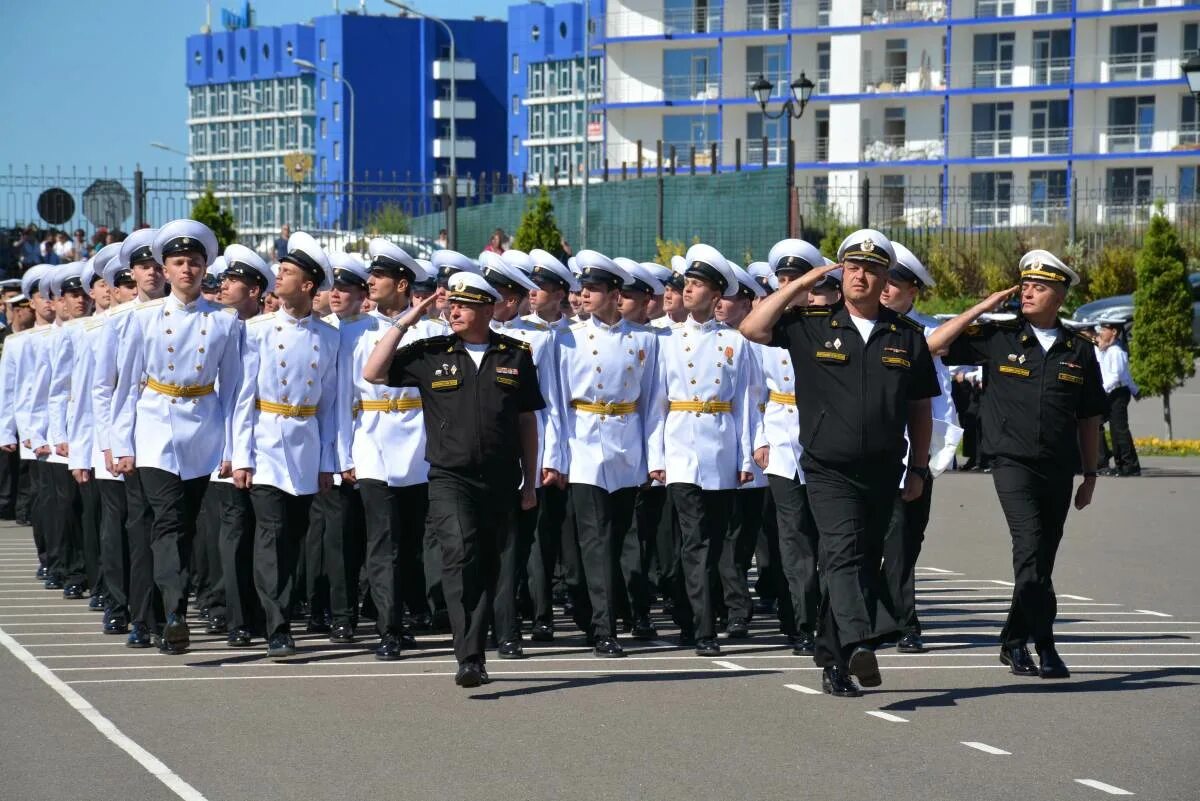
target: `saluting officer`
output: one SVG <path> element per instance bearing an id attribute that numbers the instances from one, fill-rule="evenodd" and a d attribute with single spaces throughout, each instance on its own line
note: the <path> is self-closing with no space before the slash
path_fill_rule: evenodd
<path id="1" fill-rule="evenodd" d="M 717 569 L 738 486 L 750 480 L 755 406 L 750 399 L 750 385 L 754 372 L 747 339 L 713 317 L 719 299 L 736 295 L 740 286 L 730 264 L 714 247 L 697 243 L 687 250 L 683 304 L 689 315 L 684 322 L 675 324 L 661 341 L 652 417 L 656 424 L 649 445 L 650 476 L 668 485 L 681 530 L 682 595 L 677 599 L 675 614 L 681 629 L 681 644 L 694 644 L 698 656 L 713 656 L 721 653 L 716 637 L 714 587 L 718 587 Z"/>
<path id="2" fill-rule="evenodd" d="M 317 317 L 313 299 L 332 286 L 332 269 L 327 255 L 309 234 L 297 231 L 288 239 L 288 252 L 282 259 L 273 291 L 282 304 L 278 311 L 253 318 L 246 324 L 241 383 L 233 423 L 233 473 L 236 485 L 249 489 L 255 514 L 254 567 L 255 585 L 265 613 L 268 655 L 275 659 L 296 653 L 289 620 L 298 596 L 296 568 L 313 496 L 331 489 L 335 464 L 338 331 Z"/>
<path id="3" fill-rule="evenodd" d="M 441 545 L 442 581 L 459 667 L 454 682 L 469 689 L 487 680 L 485 657 L 486 636 L 500 565 L 500 554 L 516 535 L 517 511 L 535 506 L 534 475 L 538 445 L 536 412 L 544 406 L 530 351 L 524 343 L 490 330 L 492 309 L 500 294 L 478 274 L 464 273 L 449 278 L 447 301 L 452 334 L 423 339 L 396 351 L 405 332 L 419 321 L 434 298 L 410 309 L 382 336 L 362 372 L 368 382 L 420 389 L 427 436 L 427 460 L 429 464 L 429 524 Z"/>
<path id="4" fill-rule="evenodd" d="M 1075 508 L 1081 510 L 1091 502 L 1096 478 L 1098 428 L 1105 401 L 1100 372 L 1091 341 L 1064 328 L 1057 316 L 1069 289 L 1080 281 L 1078 275 L 1050 252 L 1033 249 L 1020 260 L 1020 285 L 998 293 L 936 329 L 929 337 L 929 346 L 937 352 L 948 348 L 946 363 L 984 365 L 987 389 L 983 396 L 984 451 L 994 455 L 993 480 L 1011 533 L 1015 584 L 1009 613 L 1001 634 L 1000 660 L 1015 674 L 1066 679 L 1070 672 L 1054 647 L 1053 625 L 1058 607 L 1051 577 L 1071 499 L 1073 478 L 1078 465 L 1082 463 L 1084 478 L 1075 495 Z M 1015 320 L 977 325 L 973 321 L 1019 290 L 1021 313 Z M 1032 639 L 1040 659 L 1036 666 L 1026 646 Z"/>
<path id="5" fill-rule="evenodd" d="M 921 325 L 880 305 L 880 297 L 895 257 L 889 240 L 877 231 L 861 230 L 849 235 L 838 250 L 843 270 L 843 301 L 830 307 L 787 309 L 832 268 L 811 271 L 763 301 L 743 322 L 742 331 L 752 340 L 789 350 L 796 373 L 803 465 L 810 505 L 819 533 L 819 561 L 823 595 L 814 658 L 823 669 L 823 690 L 838 697 L 852 697 L 861 694 L 850 674 L 869 688 L 881 683 L 874 646 L 897 628 L 883 604 L 878 585 L 881 551 L 903 466 L 906 424 L 910 443 L 905 499 L 918 497 L 927 469 L 931 417 L 929 398 L 938 394 L 935 372 Z"/>

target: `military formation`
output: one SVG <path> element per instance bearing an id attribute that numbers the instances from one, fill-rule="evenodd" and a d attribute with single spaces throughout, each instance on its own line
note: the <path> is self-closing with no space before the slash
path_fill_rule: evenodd
<path id="1" fill-rule="evenodd" d="M 776 623 L 794 654 L 814 657 L 828 694 L 849 698 L 881 683 L 876 649 L 925 652 L 915 601 L 915 575 L 937 475 L 952 466 L 959 434 L 948 365 L 977 365 L 986 378 L 984 444 L 1012 538 L 1015 587 L 999 655 L 1013 673 L 1050 679 L 1070 675 L 1054 646 L 1053 566 L 1071 499 L 1081 509 L 1092 500 L 1104 391 L 1092 344 L 1061 325 L 1057 312 L 1077 276 L 1050 252 L 1032 251 L 1019 263 L 1019 284 L 940 325 L 912 308 L 934 279 L 913 252 L 873 230 L 856 231 L 828 259 L 810 243 L 790 238 L 771 246 L 768 259 L 743 268 L 703 243 L 664 266 L 582 250 L 565 263 L 544 250 L 464 253 L 439 249 L 425 262 L 385 239 L 371 239 L 366 256 L 327 252 L 306 232 L 293 233 L 278 265 L 235 243 L 221 251 L 212 231 L 193 220 L 177 220 L 109 245 L 84 262 L 35 266 L 2 287 L 11 327 L 0 360 L 0 467 L 21 486 L 45 585 L 102 613 L 102 632 L 172 656 L 189 650 L 188 607 L 197 607 L 205 630 L 239 649 L 263 641 L 272 659 L 296 654 L 293 625 L 341 644 L 369 637 L 379 660 L 398 660 L 419 647 L 416 634 L 450 631 L 462 688 L 487 682 L 486 657 L 525 658 L 524 642 L 555 640 L 555 607 L 563 608 L 597 657 L 620 658 L 631 641 L 657 641 L 664 619 L 679 629 L 678 643 L 701 656 L 719 656 L 723 638 L 749 638 L 753 617 Z M 979 319 L 1019 293 L 1019 314 Z"/>

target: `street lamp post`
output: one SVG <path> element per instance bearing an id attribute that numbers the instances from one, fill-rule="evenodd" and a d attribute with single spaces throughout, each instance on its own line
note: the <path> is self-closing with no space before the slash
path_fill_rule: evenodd
<path id="1" fill-rule="evenodd" d="M 450 50 L 449 56 L 450 62 L 450 153 L 449 170 L 452 181 L 457 184 L 456 151 L 457 147 L 456 122 L 457 107 L 456 88 L 456 46 L 454 34 L 448 23 L 443 19 L 421 12 L 398 0 L 384 0 L 388 3 L 410 14 L 436 23 L 442 26 L 449 38 Z M 457 186 L 455 186 L 451 195 L 453 198 L 457 193 Z"/>
<path id="2" fill-rule="evenodd" d="M 794 220 L 792 199 L 794 188 L 794 169 L 795 161 L 792 137 L 792 120 L 801 118 L 809 102 L 815 86 L 802 71 L 800 77 L 790 83 L 790 94 L 779 111 L 773 114 L 767 111 L 767 102 L 775 86 L 761 74 L 751 87 L 753 93 L 765 118 L 773 120 L 783 118 L 785 122 L 785 135 L 787 158 L 786 184 L 787 198 L 787 236 L 793 236 Z"/>
<path id="3" fill-rule="evenodd" d="M 1200 55 L 1194 55 L 1181 65 L 1181 67 L 1188 85 L 1189 89 L 1196 98 L 1198 103 L 1200 103 Z"/>
<path id="4" fill-rule="evenodd" d="M 184 152 L 159 141 L 153 141 L 149 143 L 151 147 L 186 157 L 189 157 L 188 153 Z"/>
<path id="5" fill-rule="evenodd" d="M 318 67 L 312 61 L 297 58 L 292 61 L 299 69 L 308 70 L 336 81 L 340 81 L 345 87 L 349 96 L 349 141 L 347 149 L 348 165 L 349 170 L 347 227 L 353 232 L 355 219 L 354 210 L 354 190 L 355 180 L 354 169 L 356 108 L 354 91 L 350 82 L 343 77 L 336 76 Z"/>

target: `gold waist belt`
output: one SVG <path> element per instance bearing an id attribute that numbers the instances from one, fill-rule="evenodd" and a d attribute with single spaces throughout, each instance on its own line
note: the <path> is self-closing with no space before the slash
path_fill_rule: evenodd
<path id="1" fill-rule="evenodd" d="M 292 405 L 261 400 L 257 400 L 256 406 L 259 411 L 266 412 L 286 417 L 314 417 L 317 413 L 318 407 L 314 405 Z"/>
<path id="2" fill-rule="evenodd" d="M 212 394 L 215 388 L 214 384 L 184 386 L 160 382 L 154 379 L 147 379 L 146 387 L 166 396 L 177 398 L 196 398 Z"/>
<path id="3" fill-rule="evenodd" d="M 621 416 L 631 414 L 637 411 L 637 402 L 617 402 L 595 403 L 579 400 L 573 400 L 570 405 L 578 411 L 601 415 Z"/>
<path id="4" fill-rule="evenodd" d="M 769 400 L 783 405 L 796 406 L 796 398 L 795 394 L 769 391 Z"/>
<path id="5" fill-rule="evenodd" d="M 353 405 L 354 414 L 364 411 L 372 411 L 386 413 L 422 409 L 422 399 L 418 398 L 399 398 L 387 400 L 360 400 Z"/>
<path id="6" fill-rule="evenodd" d="M 727 401 L 684 401 L 670 400 L 669 405 L 669 411 L 678 411 L 710 414 L 723 413 L 730 413 L 734 410 L 732 403 Z"/>

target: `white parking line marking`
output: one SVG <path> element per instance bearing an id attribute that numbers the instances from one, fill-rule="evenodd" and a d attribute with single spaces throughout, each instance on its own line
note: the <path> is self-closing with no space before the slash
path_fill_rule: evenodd
<path id="1" fill-rule="evenodd" d="M 905 723 L 909 722 L 907 719 L 890 713 L 874 710 L 868 710 L 865 714 L 890 722 L 901 723 Z"/>
<path id="2" fill-rule="evenodd" d="M 785 684 L 784 687 L 803 694 L 816 695 L 823 695 L 822 691 L 798 684 Z"/>
<path id="3" fill-rule="evenodd" d="M 76 710 L 108 740 L 131 756 L 139 764 L 180 798 L 186 801 L 206 801 L 206 797 L 172 771 L 162 762 L 127 736 L 77 692 L 56 676 L 1 628 L 0 643 L 16 658 L 27 666 L 32 672 Z"/>
<path id="4" fill-rule="evenodd" d="M 712 664 L 734 671 L 743 671 L 747 669 L 743 667 L 731 662 L 719 660 L 714 660 Z"/>
<path id="5" fill-rule="evenodd" d="M 922 570 L 933 573 L 940 574 L 954 574 L 954 571 L 934 567 L 924 566 L 917 566 L 916 570 L 920 571 Z"/>
<path id="6" fill-rule="evenodd" d="M 1135 610 L 1139 613 L 1158 617 L 1167 618 L 1173 617 L 1172 615 L 1155 611 L 1149 610 Z"/>
<path id="7" fill-rule="evenodd" d="M 1104 782 L 1092 779 L 1076 779 L 1075 782 L 1088 787 L 1102 791 L 1111 795 L 1124 796 L 1132 796 L 1134 793 Z"/>
<path id="8" fill-rule="evenodd" d="M 974 741 L 963 741 L 961 744 L 979 751 L 993 755 L 1011 755 L 1011 752 L 980 742 Z"/>
<path id="9" fill-rule="evenodd" d="M 1077 595 L 1065 594 L 1058 594 L 1058 598 L 1066 598 L 1074 600 L 1083 601 L 1091 601 L 1095 599 Z"/>

